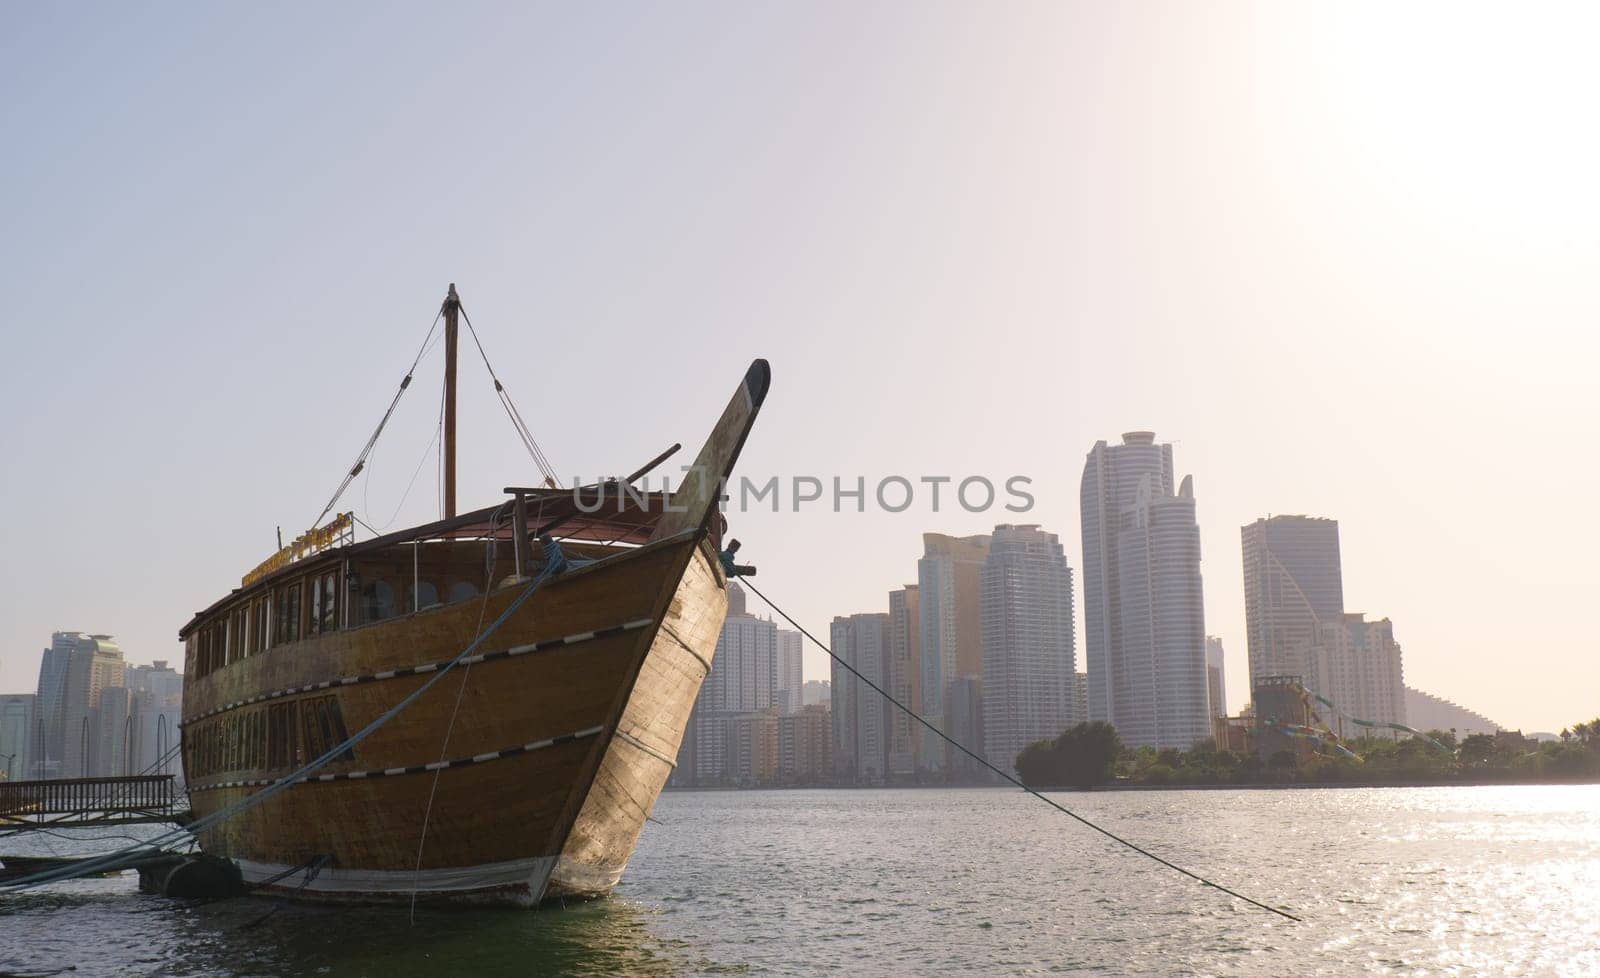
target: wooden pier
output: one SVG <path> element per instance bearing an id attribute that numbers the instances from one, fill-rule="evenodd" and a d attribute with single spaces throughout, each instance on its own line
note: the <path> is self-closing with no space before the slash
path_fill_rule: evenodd
<path id="1" fill-rule="evenodd" d="M 42 825 L 63 827 L 176 821 L 179 817 L 173 774 L 99 778 L 59 779 L 28 781 L 0 781 L 0 827 L 16 830 Z"/>

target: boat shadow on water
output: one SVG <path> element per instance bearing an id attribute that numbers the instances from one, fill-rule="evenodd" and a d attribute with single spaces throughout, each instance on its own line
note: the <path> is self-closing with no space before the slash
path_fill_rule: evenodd
<path id="1" fill-rule="evenodd" d="M 405 906 L 325 905 L 255 897 L 192 901 L 150 897 L 95 887 L 95 891 L 32 893 L 0 902 L 0 928 L 8 938 L 79 933 L 78 940 L 0 940 L 0 976 L 180 975 L 185 976 L 301 975 L 400 978 L 447 975 L 500 976 L 558 975 L 651 978 L 691 974 L 742 973 L 745 968 L 711 963 L 684 942 L 666 939 L 652 926 L 656 912 L 621 898 L 594 899 L 519 914 L 502 909 L 418 908 L 414 919 Z"/>
<path id="2" fill-rule="evenodd" d="M 406 907 L 360 906 L 342 907 L 247 899 L 175 910 L 194 937 L 194 953 L 183 972 L 226 974 L 305 974 L 405 978 L 446 974 L 498 975 L 667 976 L 701 972 L 706 968 L 685 945 L 662 938 L 651 929 L 653 913 L 625 900 L 599 899 L 531 913 L 509 913 L 502 909 L 418 909 L 414 920 Z"/>

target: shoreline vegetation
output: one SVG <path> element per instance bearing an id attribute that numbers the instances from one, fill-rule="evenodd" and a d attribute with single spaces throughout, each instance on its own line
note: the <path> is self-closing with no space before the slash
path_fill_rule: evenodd
<path id="1" fill-rule="evenodd" d="M 1425 738 L 1367 738 L 1346 742 L 1358 759 L 1340 756 L 1319 745 L 1280 750 L 1265 758 L 1256 754 L 1220 749 L 1209 738 L 1188 751 L 1125 747 L 1110 723 L 1080 723 L 1051 740 L 1040 740 L 1021 750 L 1014 766 L 1020 781 L 1033 790 L 1112 790 L 1186 788 L 1415 787 L 1468 785 L 1600 783 L 1600 722 L 1600 718 L 1562 730 L 1561 739 L 1542 743 L 1508 732 L 1470 735 L 1459 742 L 1451 731 L 1431 730 Z"/>
<path id="2" fill-rule="evenodd" d="M 1188 789 L 1395 788 L 1600 784 L 1600 718 L 1563 729 L 1560 740 L 1540 742 L 1511 731 L 1467 736 L 1459 741 L 1451 731 L 1429 730 L 1422 736 L 1402 739 L 1370 738 L 1340 742 L 1360 759 L 1343 758 L 1322 742 L 1294 741 L 1299 750 L 1280 750 L 1264 758 L 1259 753 L 1218 749 L 1209 738 L 1188 751 L 1125 747 L 1110 723 L 1079 723 L 1057 737 L 1028 745 L 1017 757 L 1013 772 L 1026 788 L 1039 791 L 1108 791 Z M 846 774 L 668 786 L 667 791 L 893 788 L 1003 788 L 1012 786 L 989 774 L 948 780 L 922 772 L 918 777 L 861 782 Z"/>

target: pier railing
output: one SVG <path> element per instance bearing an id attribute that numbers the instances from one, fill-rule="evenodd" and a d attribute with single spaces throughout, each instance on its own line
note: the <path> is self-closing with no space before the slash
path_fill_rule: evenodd
<path id="1" fill-rule="evenodd" d="M 0 781 L 0 817 L 23 818 L 41 815 L 92 814 L 166 814 L 171 812 L 174 804 L 174 774 L 119 777 L 39 780 L 33 781 Z"/>

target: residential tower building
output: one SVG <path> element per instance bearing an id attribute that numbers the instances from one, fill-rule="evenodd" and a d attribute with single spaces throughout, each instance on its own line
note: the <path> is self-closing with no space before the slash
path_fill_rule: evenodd
<path id="1" fill-rule="evenodd" d="M 954 732 L 945 722 L 951 687 L 957 679 L 982 676 L 981 575 L 991 542 L 988 535 L 956 537 L 935 533 L 924 533 L 924 555 L 918 563 L 921 714 L 932 726 L 953 736 Z M 950 755 L 946 743 L 924 728 L 920 757 L 921 768 L 934 773 L 946 771 Z"/>
<path id="2" fill-rule="evenodd" d="M 1020 750 L 1036 740 L 1054 738 L 1076 721 L 1075 685 L 1076 669 L 1071 572 L 1058 537 L 1033 525 L 1000 525 L 995 528 L 981 577 L 983 743 L 986 759 L 1002 771 L 1011 772 Z"/>
<path id="3" fill-rule="evenodd" d="M 840 783 L 879 784 L 886 780 L 889 725 L 887 711 L 892 709 L 883 698 L 835 661 L 832 676 L 832 710 L 835 776 Z M 831 646 L 835 656 L 881 688 L 888 682 L 886 670 L 890 627 L 889 614 L 869 613 L 834 618 L 831 627 Z"/>
<path id="4" fill-rule="evenodd" d="M 1241 528 L 1248 656 L 1252 685 L 1267 675 L 1310 675 L 1302 653 L 1313 641 L 1319 622 L 1337 622 L 1344 613 L 1338 524 L 1336 520 L 1296 515 L 1265 517 Z"/>
<path id="5" fill-rule="evenodd" d="M 1204 619 L 1199 540 L 1192 477 L 1186 477 L 1174 493 L 1171 445 L 1158 445 L 1152 432 L 1129 432 L 1118 446 L 1098 442 L 1087 456 L 1080 487 L 1090 719 L 1111 721 L 1127 745 L 1186 748 L 1210 736 L 1204 653 Z"/>
<path id="6" fill-rule="evenodd" d="M 1209 712 L 1209 716 L 1214 717 L 1227 716 L 1225 681 L 1225 659 L 1222 639 L 1214 636 L 1207 636 L 1205 650 Z"/>

